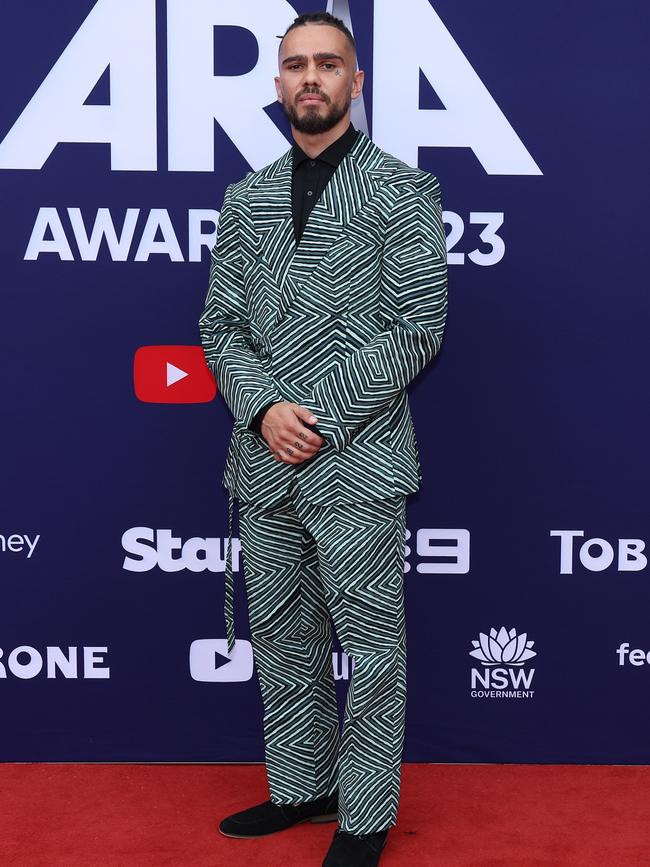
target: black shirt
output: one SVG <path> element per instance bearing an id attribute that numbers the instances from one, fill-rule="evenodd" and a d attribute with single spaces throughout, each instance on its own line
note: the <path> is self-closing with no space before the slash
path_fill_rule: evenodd
<path id="1" fill-rule="evenodd" d="M 312 159 L 305 154 L 301 147 L 294 140 L 293 147 L 292 206 L 295 238 L 297 243 L 300 241 L 311 210 L 331 177 L 356 140 L 358 132 L 350 122 L 348 129 L 317 156 Z"/>
<path id="2" fill-rule="evenodd" d="M 310 158 L 294 140 L 292 148 L 293 158 L 292 181 L 292 210 L 295 240 L 299 243 L 311 211 L 334 172 L 349 151 L 358 136 L 358 132 L 351 123 L 345 132 L 316 157 Z M 272 401 L 263 407 L 251 421 L 250 428 L 261 435 L 261 420 L 266 411 L 276 401 Z M 305 425 L 316 432 L 315 426 Z"/>

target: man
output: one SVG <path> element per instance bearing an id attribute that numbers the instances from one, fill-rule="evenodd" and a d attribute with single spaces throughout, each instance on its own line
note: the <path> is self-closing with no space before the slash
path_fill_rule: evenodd
<path id="1" fill-rule="evenodd" d="M 222 820 L 220 832 L 233 837 L 257 837 L 301 823 L 339 820 L 323 867 L 376 866 L 397 813 L 406 701 L 406 650 L 403 600 L 405 496 L 420 487 L 421 471 L 406 387 L 439 351 L 446 315 L 446 249 L 438 180 L 382 151 L 350 123 L 351 101 L 361 93 L 365 73 L 357 70 L 355 43 L 344 23 L 325 12 L 298 16 L 280 43 L 276 94 L 292 125 L 293 147 L 276 161 L 226 188 L 211 265 L 210 283 L 200 327 L 205 356 L 235 421 L 224 473 L 229 496 L 229 533 L 231 537 L 233 496 L 239 500 L 241 540 L 252 643 L 264 706 L 264 736 L 270 800 Z M 340 735 L 333 677 L 331 620 L 353 668 Z M 231 556 L 226 567 L 226 618 L 229 653 L 234 647 Z"/>

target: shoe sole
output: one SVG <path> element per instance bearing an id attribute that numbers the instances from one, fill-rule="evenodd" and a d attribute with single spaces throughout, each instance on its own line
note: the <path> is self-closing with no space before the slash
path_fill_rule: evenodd
<path id="1" fill-rule="evenodd" d="M 273 834 L 288 830 L 298 824 L 309 822 L 319 824 L 332 822 L 338 820 L 338 813 L 332 814 L 325 814 L 318 816 L 298 820 L 291 825 L 280 829 L 263 834 L 247 835 L 241 835 L 225 832 L 219 828 L 219 832 L 225 836 L 238 839 L 257 839 L 264 836 L 269 836 Z"/>

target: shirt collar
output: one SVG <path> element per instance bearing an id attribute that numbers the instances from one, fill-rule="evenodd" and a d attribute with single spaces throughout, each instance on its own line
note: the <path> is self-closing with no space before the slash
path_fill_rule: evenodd
<path id="1" fill-rule="evenodd" d="M 336 168 L 341 162 L 351 148 L 357 137 L 358 132 L 351 122 L 346 131 L 341 135 L 319 154 L 314 159 L 324 162 Z M 293 173 L 303 161 L 311 159 L 294 140 L 292 148 L 293 154 Z"/>

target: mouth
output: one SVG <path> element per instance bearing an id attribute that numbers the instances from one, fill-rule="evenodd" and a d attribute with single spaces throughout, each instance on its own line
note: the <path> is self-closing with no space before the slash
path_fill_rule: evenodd
<path id="1" fill-rule="evenodd" d="M 313 94 L 308 94 L 300 97 L 299 101 L 308 103 L 312 103 L 323 102 L 324 100 L 323 98 L 317 95 Z"/>

